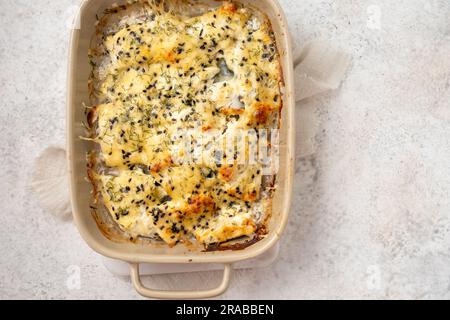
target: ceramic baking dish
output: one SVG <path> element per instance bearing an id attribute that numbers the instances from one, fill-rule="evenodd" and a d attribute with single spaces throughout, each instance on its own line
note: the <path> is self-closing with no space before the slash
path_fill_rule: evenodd
<path id="1" fill-rule="evenodd" d="M 286 225 L 290 206 L 293 175 L 295 126 L 294 121 L 294 107 L 293 65 L 290 39 L 284 13 L 276 0 L 243 0 L 237 1 L 257 8 L 268 16 L 272 24 L 280 54 L 285 86 L 281 117 L 279 170 L 276 178 L 277 188 L 274 194 L 271 219 L 268 224 L 268 234 L 261 240 L 245 248 L 238 250 L 212 251 L 196 250 L 180 245 L 172 248 L 156 245 L 146 245 L 124 241 L 112 241 L 101 232 L 94 219 L 90 209 L 92 184 L 86 180 L 86 154 L 91 144 L 78 138 L 85 133 L 82 123 L 86 118 L 82 104 L 89 102 L 87 83 L 91 69 L 88 57 L 88 51 L 90 40 L 95 29 L 96 15 L 101 15 L 104 9 L 115 3 L 122 4 L 116 0 L 86 0 L 81 3 L 77 25 L 72 32 L 68 72 L 67 109 L 67 145 L 70 176 L 72 209 L 75 222 L 83 238 L 93 250 L 105 256 L 129 262 L 132 281 L 137 291 L 143 296 L 155 298 L 205 298 L 222 294 L 228 287 L 233 263 L 260 255 L 273 246 L 279 239 Z M 174 291 L 152 290 L 142 284 L 139 273 L 139 263 L 211 263 L 224 265 L 223 277 L 219 286 L 208 290 Z"/>

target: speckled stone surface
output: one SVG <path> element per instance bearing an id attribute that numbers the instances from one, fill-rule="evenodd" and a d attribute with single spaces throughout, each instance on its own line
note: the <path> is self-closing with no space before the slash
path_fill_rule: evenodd
<path id="1" fill-rule="evenodd" d="M 429 298 L 450 299 L 450 22 L 450 2 L 446 0 L 423 1 L 419 0 L 379 1 L 281 0 L 296 40 L 299 44 L 316 39 L 326 40 L 353 54 L 353 63 L 340 90 L 309 99 L 297 106 L 297 125 L 302 126 L 302 113 L 312 114 L 317 122 L 316 154 L 305 157 L 297 156 L 294 197 L 289 224 L 282 240 L 279 258 L 271 267 L 237 272 L 224 298 L 244 299 L 251 298 L 309 299 L 318 298 Z M 65 126 L 65 82 L 69 31 L 66 21 L 76 0 L 1 0 L 0 5 L 0 128 L 4 137 L 0 146 L 0 298 L 77 299 L 138 298 L 127 277 L 115 277 L 105 269 L 99 257 L 82 240 L 71 220 L 61 219 L 41 210 L 28 187 L 34 159 L 50 144 L 64 144 Z M 185 276 L 154 276 L 146 281 L 160 287 L 176 287 Z M 186 286 L 200 287 L 213 282 L 218 273 L 193 274 Z M 297 132 L 298 147 L 302 146 L 302 136 Z"/>

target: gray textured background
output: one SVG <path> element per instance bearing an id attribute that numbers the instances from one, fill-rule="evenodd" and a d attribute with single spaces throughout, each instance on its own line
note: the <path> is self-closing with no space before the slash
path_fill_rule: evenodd
<path id="1" fill-rule="evenodd" d="M 302 126 L 302 113 L 313 114 L 318 128 L 316 154 L 306 157 L 298 157 L 295 178 L 294 199 L 289 225 L 282 240 L 279 259 L 269 268 L 237 272 L 224 298 L 450 298 L 450 58 L 450 2 L 446 0 L 357 1 L 311 0 L 281 0 L 292 31 L 298 44 L 315 39 L 327 40 L 353 54 L 353 63 L 340 90 L 310 99 L 297 106 L 297 125 Z M 69 30 L 66 21 L 76 0 L 0 0 L 0 127 L 3 137 L 0 147 L 0 298 L 138 298 L 128 279 L 111 275 L 103 266 L 99 256 L 86 246 L 71 221 L 65 221 L 40 209 L 28 187 L 35 157 L 49 145 L 64 143 L 65 125 L 65 82 Z M 81 289 L 69 289 L 67 285 L 71 265 L 80 267 Z M 184 276 L 156 276 L 151 279 L 157 287 L 175 286 Z M 198 286 L 219 274 L 192 274 L 189 285 Z M 380 29 L 373 28 L 370 18 L 381 12 Z M 302 136 L 298 135 L 298 147 L 302 146 Z"/>

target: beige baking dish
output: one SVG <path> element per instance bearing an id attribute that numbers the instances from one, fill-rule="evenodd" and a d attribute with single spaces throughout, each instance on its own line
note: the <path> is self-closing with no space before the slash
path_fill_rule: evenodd
<path id="1" fill-rule="evenodd" d="M 90 211 L 91 192 L 92 186 L 86 179 L 86 154 L 90 143 L 78 138 L 84 134 L 82 123 L 85 119 L 83 104 L 89 102 L 87 82 L 91 68 L 88 58 L 88 51 L 90 40 L 95 28 L 96 15 L 114 3 L 122 3 L 116 0 L 85 0 L 81 3 L 77 28 L 72 31 L 68 72 L 67 111 L 67 146 L 71 185 L 71 195 L 73 215 L 79 231 L 84 239 L 93 250 L 105 256 L 130 262 L 131 278 L 136 290 L 143 296 L 154 298 L 187 298 L 191 299 L 213 297 L 223 293 L 229 285 L 233 262 L 255 257 L 270 249 L 279 239 L 287 222 L 290 205 L 293 176 L 295 123 L 294 118 L 295 105 L 294 100 L 293 65 L 290 39 L 284 13 L 276 0 L 242 0 L 238 2 L 250 4 L 267 14 L 272 24 L 281 58 L 285 88 L 283 100 L 284 104 L 281 116 L 279 170 L 277 174 L 277 188 L 274 194 L 272 216 L 268 224 L 268 234 L 261 240 L 252 245 L 240 250 L 234 250 L 206 252 L 182 246 L 173 247 L 145 245 L 128 242 L 114 242 L 105 237 L 99 229 Z M 139 263 L 218 263 L 224 265 L 224 273 L 220 285 L 210 290 L 174 291 L 153 290 L 145 287 L 141 282 L 139 272 Z"/>

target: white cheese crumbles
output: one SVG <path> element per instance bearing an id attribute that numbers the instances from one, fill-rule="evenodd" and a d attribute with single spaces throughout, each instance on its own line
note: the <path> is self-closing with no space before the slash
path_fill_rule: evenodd
<path id="1" fill-rule="evenodd" d="M 276 45 L 268 20 L 255 16 L 253 11 L 226 1 L 219 7 L 194 17 L 182 16 L 145 2 L 144 7 L 145 16 L 138 19 L 132 17 L 124 18 L 115 30 L 103 33 L 101 44 L 94 48 L 90 54 L 93 61 L 92 82 L 92 93 L 98 103 L 90 109 L 89 122 L 92 127 L 92 138 L 101 147 L 97 161 L 110 170 L 98 170 L 93 176 L 104 204 L 114 220 L 125 231 L 134 236 L 156 237 L 171 245 L 193 238 L 206 245 L 219 243 L 243 236 L 249 236 L 257 232 L 262 205 L 262 169 L 259 163 L 241 164 L 237 161 L 239 151 L 230 154 L 211 146 L 215 138 L 200 145 L 214 161 L 204 162 L 179 162 L 184 155 L 180 148 L 187 130 L 192 129 L 205 133 L 212 131 L 224 134 L 228 131 L 267 128 L 277 128 L 279 114 L 282 104 L 280 91 L 281 73 Z M 120 13 L 121 8 L 108 11 L 108 15 Z"/>

